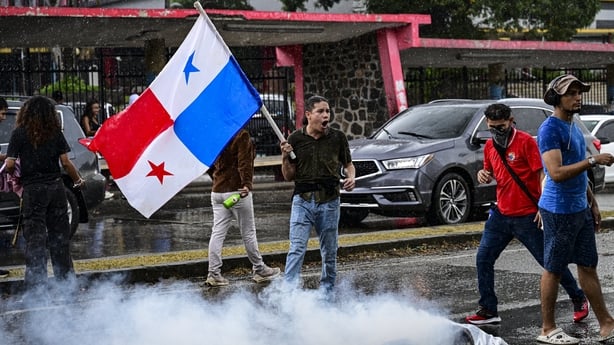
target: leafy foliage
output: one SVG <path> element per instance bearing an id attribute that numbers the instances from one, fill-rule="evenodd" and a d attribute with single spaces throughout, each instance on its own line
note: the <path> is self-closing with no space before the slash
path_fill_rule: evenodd
<path id="1" fill-rule="evenodd" d="M 243 10 L 253 10 L 253 7 L 250 5 L 248 0 L 199 0 L 203 8 L 218 9 Z M 184 8 L 193 8 L 194 0 L 177 0 L 173 2 L 177 2 Z"/>
<path id="2" fill-rule="evenodd" d="M 600 8 L 600 0 L 589 0 L 580 2 L 573 0 L 533 0 L 511 1 L 489 0 L 476 0 L 475 5 L 483 19 L 483 24 L 493 29 L 498 29 L 508 32 L 523 32 L 523 38 L 531 39 L 542 38 L 549 40 L 570 40 L 575 33 L 577 29 L 588 26 L 594 19 Z"/>
<path id="3" fill-rule="evenodd" d="M 580 2 L 573 0 L 516 0 L 512 1 L 490 0 L 434 0 L 412 1 L 384 0 L 367 0 L 367 8 L 370 13 L 415 13 L 431 15 L 432 24 L 421 28 L 421 36 L 426 37 L 457 38 L 483 38 L 488 35 L 497 36 L 502 31 L 515 37 L 525 39 L 570 40 L 578 28 L 586 27 L 593 21 L 600 8 L 600 0 L 589 0 Z"/>
<path id="4" fill-rule="evenodd" d="M 457 38 L 471 38 L 475 39 L 483 37 L 484 33 L 476 28 L 471 19 L 475 13 L 475 8 L 472 6 L 473 0 L 434 0 L 412 1 L 382 0 L 366 0 L 368 12 L 373 13 L 404 13 L 427 14 L 431 15 L 432 25 L 421 26 L 420 31 L 422 37 Z"/>
<path id="5" fill-rule="evenodd" d="M 40 89 L 40 94 L 45 95 L 50 95 L 53 91 L 58 90 L 62 91 L 65 94 L 73 94 L 81 92 L 92 91 L 98 91 L 99 87 L 97 86 L 88 85 L 85 81 L 76 76 L 66 76 L 65 78 L 57 82 L 50 84 L 46 85 Z"/>
<path id="6" fill-rule="evenodd" d="M 305 11 L 306 9 L 305 4 L 306 0 L 279 0 L 283 5 L 281 10 L 290 12 Z M 322 8 L 327 11 L 331 8 L 336 4 L 340 2 L 340 0 L 315 0 L 315 7 Z"/>

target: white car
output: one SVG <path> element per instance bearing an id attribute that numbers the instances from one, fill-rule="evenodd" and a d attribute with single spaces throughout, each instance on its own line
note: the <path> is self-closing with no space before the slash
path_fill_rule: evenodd
<path id="1" fill-rule="evenodd" d="M 580 115 L 581 120 L 593 135 L 594 136 L 601 141 L 601 147 L 600 152 L 614 154 L 614 115 L 602 114 L 597 115 Z M 614 183 L 614 165 L 609 167 L 605 166 L 605 183 L 610 184 Z"/>

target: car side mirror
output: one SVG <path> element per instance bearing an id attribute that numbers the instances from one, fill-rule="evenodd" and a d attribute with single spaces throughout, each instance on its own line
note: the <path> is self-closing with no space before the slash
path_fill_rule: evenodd
<path id="1" fill-rule="evenodd" d="M 610 141 L 607 137 L 597 137 L 598 141 L 599 139 L 602 145 L 605 144 L 611 143 L 611 139 Z"/>
<path id="2" fill-rule="evenodd" d="M 476 145 L 480 145 L 486 143 L 487 140 L 492 138 L 490 131 L 486 130 L 481 130 L 476 132 L 476 133 L 472 139 L 472 144 Z"/>

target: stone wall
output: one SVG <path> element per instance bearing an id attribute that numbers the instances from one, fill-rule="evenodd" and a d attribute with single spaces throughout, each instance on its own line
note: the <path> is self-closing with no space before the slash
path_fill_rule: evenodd
<path id="1" fill-rule="evenodd" d="M 381 68 L 375 33 L 336 43 L 306 45 L 303 50 L 305 99 L 316 94 L 327 98 L 331 107 L 332 117 L 331 126 L 345 132 L 349 139 L 362 138 L 369 135 L 389 118 L 381 72 Z"/>

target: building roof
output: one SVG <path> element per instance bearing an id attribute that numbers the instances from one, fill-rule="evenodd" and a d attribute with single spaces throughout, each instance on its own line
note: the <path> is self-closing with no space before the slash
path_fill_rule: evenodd
<path id="1" fill-rule="evenodd" d="M 44 47 L 50 45 L 64 47 L 142 47 L 145 40 L 156 38 L 164 38 L 167 46 L 176 47 L 181 43 L 191 28 L 198 13 L 195 9 L 146 9 L 39 7 L 35 8 L 15 7 L 0 7 L 0 47 Z M 277 46 L 314 43 L 319 42 L 337 42 L 381 29 L 405 27 L 409 23 L 430 23 L 430 17 L 426 15 L 376 15 L 280 12 L 217 10 L 208 9 L 207 13 L 226 42 L 228 46 Z"/>
<path id="2" fill-rule="evenodd" d="M 427 66 L 452 67 L 483 67 L 493 63 L 501 63 L 506 68 L 539 67 L 554 68 L 602 68 L 614 63 L 614 44 L 608 44 L 581 42 L 527 41 L 479 40 L 445 39 L 435 39 L 421 38 L 418 44 L 414 45 L 412 49 L 403 49 L 401 53 L 404 67 Z"/>
<path id="3" fill-rule="evenodd" d="M 405 67 L 429 66 L 448 67 L 483 67 L 493 63 L 502 63 L 507 68 L 526 67 L 573 68 L 604 67 L 609 64 L 614 64 L 614 44 L 530 41 L 433 39 L 419 38 L 419 26 L 431 24 L 429 15 L 407 14 L 349 14 L 216 10 L 206 11 L 228 46 L 279 46 L 337 42 L 375 32 L 381 29 L 394 29 L 397 33 L 397 43 L 401 50 L 401 58 Z M 166 46 L 175 47 L 181 43 L 192 26 L 198 12 L 194 9 L 128 9 L 124 8 L 0 7 L 0 47 L 16 48 L 57 46 L 62 47 L 143 47 L 145 40 L 164 38 Z"/>

